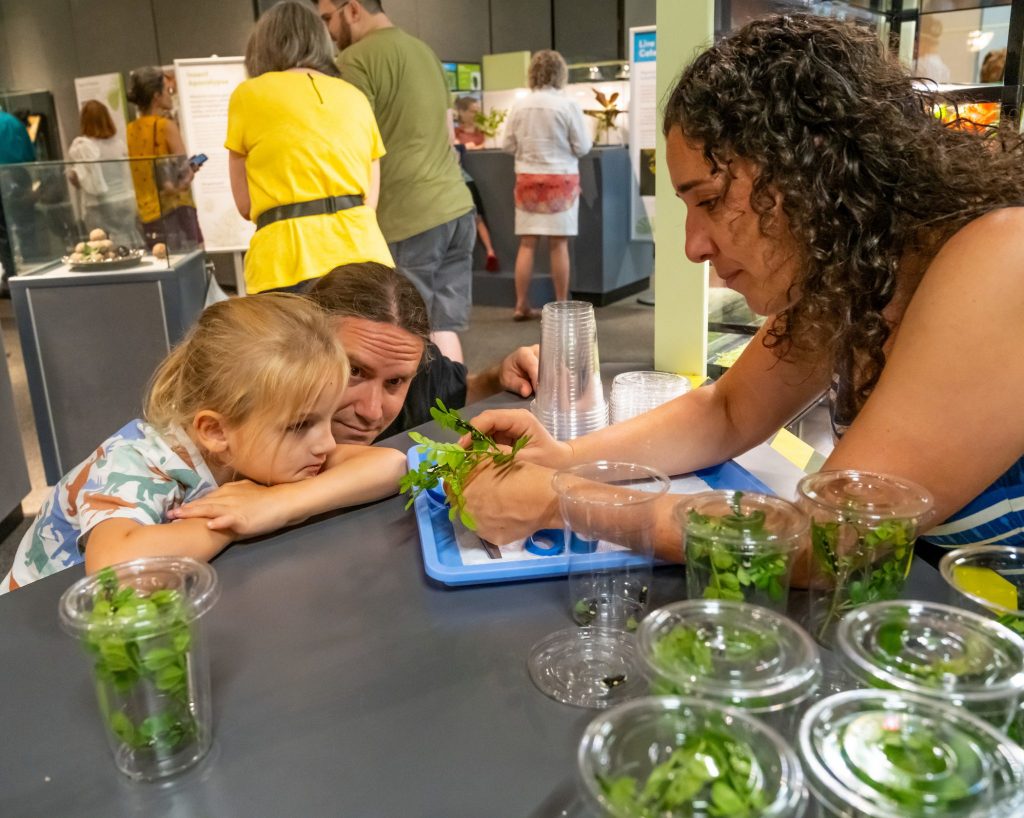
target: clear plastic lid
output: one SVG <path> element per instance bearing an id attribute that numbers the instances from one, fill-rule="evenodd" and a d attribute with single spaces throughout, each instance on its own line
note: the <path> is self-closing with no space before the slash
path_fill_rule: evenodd
<path id="1" fill-rule="evenodd" d="M 851 470 L 824 471 L 804 477 L 798 484 L 798 496 L 831 516 L 853 517 L 869 521 L 878 521 L 892 519 L 911 520 L 920 525 L 932 509 L 933 499 L 925 489 L 905 479 L 876 473 Z"/>
<path id="2" fill-rule="evenodd" d="M 807 800 L 799 761 L 793 749 L 771 728 L 739 710 L 693 699 L 676 697 L 651 697 L 634 700 L 611 709 L 592 721 L 585 732 L 578 751 L 578 768 L 587 802 L 615 818 L 634 818 L 638 815 L 687 815 L 696 818 L 743 815 L 749 818 L 797 818 Z"/>
<path id="3" fill-rule="evenodd" d="M 219 598 L 219 580 L 211 565 L 186 557 L 148 557 L 120 563 L 79 580 L 64 592 L 59 603 L 60 621 L 65 630 L 76 637 L 114 632 L 127 636 L 153 636 L 184 621 L 190 621 L 204 614 Z M 109 604 L 118 593 L 125 593 L 131 606 L 128 612 L 121 606 L 121 615 L 105 615 L 101 606 Z M 156 603 L 151 598 L 159 592 Z"/>
<path id="4" fill-rule="evenodd" d="M 676 516 L 687 535 L 723 543 L 740 548 L 748 546 L 752 549 L 796 547 L 799 538 L 808 528 L 808 519 L 802 511 L 789 501 L 762 493 L 721 490 L 704 492 L 684 496 L 676 508 Z"/>
<path id="5" fill-rule="evenodd" d="M 1007 740 L 992 726 L 963 709 L 941 704 L 932 699 L 895 691 L 859 690 L 841 693 L 818 702 L 805 715 L 799 727 L 799 747 L 810 792 L 821 803 L 840 816 L 854 814 L 868 818 L 1020 818 L 1024 813 L 1024 750 Z"/>
<path id="6" fill-rule="evenodd" d="M 818 648 L 807 633 L 786 616 L 756 605 L 720 600 L 690 600 L 669 605 L 655 611 L 642 621 L 637 634 L 639 651 L 650 672 L 670 681 L 685 694 L 740 707 L 750 712 L 765 713 L 783 709 L 806 700 L 814 693 L 821 679 L 821 664 Z"/>
<path id="7" fill-rule="evenodd" d="M 933 696 L 941 690 L 966 704 L 993 702 L 1018 697 L 1024 690 L 1024 639 L 993 620 L 947 605 L 913 601 L 888 601 L 866 605 L 846 615 L 838 627 L 837 641 L 844 663 L 851 674 L 867 683 Z"/>

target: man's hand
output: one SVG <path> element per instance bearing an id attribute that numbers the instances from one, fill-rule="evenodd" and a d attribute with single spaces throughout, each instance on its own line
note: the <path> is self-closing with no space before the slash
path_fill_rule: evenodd
<path id="1" fill-rule="evenodd" d="M 499 372 L 499 382 L 502 389 L 517 394 L 522 397 L 528 397 L 536 391 L 538 383 L 539 357 L 539 343 L 531 346 L 520 347 L 512 352 L 501 362 Z"/>
<path id="2" fill-rule="evenodd" d="M 534 393 L 538 384 L 539 356 L 539 345 L 520 347 L 508 355 L 498 364 L 476 374 L 470 374 L 467 378 L 467 390 L 466 405 L 478 401 L 504 390 L 511 392 L 525 398 Z"/>

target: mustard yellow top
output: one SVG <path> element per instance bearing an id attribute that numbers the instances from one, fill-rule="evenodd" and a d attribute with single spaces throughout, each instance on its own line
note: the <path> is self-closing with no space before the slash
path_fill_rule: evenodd
<path id="1" fill-rule="evenodd" d="M 253 222 L 268 208 L 334 196 L 369 194 L 371 162 L 385 154 L 384 145 L 367 98 L 349 83 L 320 74 L 301 72 L 270 72 L 239 84 L 230 99 L 226 148 L 246 157 L 245 163 Z M 392 258 L 371 207 L 361 206 L 336 213 L 287 219 L 271 223 L 254 234 L 244 263 L 248 293 L 289 286 L 324 275 L 338 265 L 369 260 L 393 266 Z"/>
<path id="2" fill-rule="evenodd" d="M 195 206 L 190 190 L 178 191 L 172 189 L 171 185 L 181 169 L 184 159 L 174 160 L 131 162 L 131 170 L 140 217 L 144 223 L 151 223 L 180 206 Z M 126 134 L 129 158 L 172 156 L 167 138 L 166 131 L 169 120 L 162 116 L 147 115 L 138 118 L 127 125 Z M 162 182 L 168 182 L 162 193 L 158 192 L 157 181 L 154 172 L 155 166 Z"/>

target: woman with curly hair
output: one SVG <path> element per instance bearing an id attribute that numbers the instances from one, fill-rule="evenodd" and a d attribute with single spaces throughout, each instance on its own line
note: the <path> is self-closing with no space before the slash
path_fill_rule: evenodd
<path id="1" fill-rule="evenodd" d="M 908 74 L 869 29 L 818 17 L 797 15 L 757 20 L 701 54 L 683 73 L 666 106 L 663 123 L 671 182 L 687 207 L 685 252 L 693 262 L 705 261 L 767 321 L 736 363 L 720 380 L 638 418 L 568 443 L 554 442 L 526 412 L 485 413 L 473 422 L 502 440 L 532 434 L 519 471 L 501 478 L 482 471 L 465 495 L 483 536 L 498 543 L 557 522 L 557 509 L 544 466 L 557 467 L 604 458 L 642 462 L 676 475 L 732 458 L 763 441 L 828 390 L 838 442 L 824 468 L 853 468 L 899 475 L 925 486 L 934 496 L 939 525 L 926 535 L 935 544 L 950 546 L 980 542 L 1024 545 L 1024 206 L 1024 150 L 1016 134 L 990 135 L 945 125 L 932 115 L 933 96 L 915 89 Z M 661 555 L 677 559 L 680 547 L 670 499 L 664 500 L 656 533 Z"/>

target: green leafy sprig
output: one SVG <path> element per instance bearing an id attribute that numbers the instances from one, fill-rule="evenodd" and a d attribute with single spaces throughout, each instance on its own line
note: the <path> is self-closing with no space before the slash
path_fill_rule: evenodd
<path id="1" fill-rule="evenodd" d="M 456 443 L 445 443 L 434 441 L 416 432 L 409 432 L 410 437 L 419 444 L 418 451 L 425 456 L 418 468 L 407 473 L 400 481 L 400 493 L 411 493 L 405 508 L 409 508 L 421 493 L 436 486 L 443 481 L 452 503 L 449 509 L 449 519 L 454 521 L 456 514 L 468 529 L 475 530 L 477 525 L 465 508 L 464 488 L 469 474 L 478 466 L 489 459 L 502 470 L 510 467 L 519 451 L 529 442 L 531 436 L 525 435 L 516 440 L 510 450 L 504 451 L 494 440 L 463 419 L 455 409 L 449 409 L 439 397 L 430 411 L 432 417 L 441 427 L 470 437 L 471 444 L 468 450 Z"/>
<path id="2" fill-rule="evenodd" d="M 757 509 L 743 513 L 740 503 L 744 492 L 735 491 L 730 501 L 732 514 L 717 516 L 701 514 L 691 509 L 688 514 L 687 539 L 687 558 L 692 570 L 706 575 L 709 579 L 702 591 L 702 598 L 745 601 L 761 592 L 774 602 L 782 602 L 785 596 L 783 581 L 788 571 L 788 555 L 777 553 L 764 553 L 741 556 L 728 543 L 739 538 L 757 540 L 765 535 L 765 513 Z"/>
<path id="3" fill-rule="evenodd" d="M 670 629 L 656 641 L 653 647 L 653 655 L 656 666 L 670 673 L 682 673 L 697 677 L 707 677 L 715 672 L 715 659 L 720 658 L 729 663 L 745 660 L 755 662 L 767 651 L 775 648 L 777 642 L 771 634 L 753 629 L 728 627 L 716 628 L 713 635 L 695 626 L 679 624 Z M 686 693 L 680 690 L 658 690 L 658 693 Z"/>
<path id="4" fill-rule="evenodd" d="M 660 818 L 667 815 L 680 816 L 706 816 L 737 818 L 754 818 L 765 806 L 765 797 L 760 785 L 764 777 L 750 745 L 727 732 L 725 728 L 710 727 L 690 733 L 665 761 L 654 767 L 644 782 L 632 776 L 599 777 L 597 781 L 616 814 L 636 818 Z"/>
<path id="5" fill-rule="evenodd" d="M 110 729 L 126 745 L 136 750 L 148 748 L 161 753 L 170 752 L 197 734 L 197 725 L 190 706 L 188 655 L 192 637 L 183 597 L 177 590 L 157 590 L 145 596 L 130 586 L 121 587 L 114 571 L 108 567 L 98 574 L 100 587 L 90 615 L 90 627 L 85 642 L 86 648 L 95 655 L 94 668 L 102 711 Z M 137 722 L 132 719 L 131 700 L 162 704 L 164 708 Z"/>
<path id="6" fill-rule="evenodd" d="M 872 527 L 862 527 L 853 522 L 846 523 L 834 522 L 822 523 L 812 520 L 811 525 L 812 550 L 818 569 L 831 581 L 832 589 L 826 613 L 820 625 L 818 638 L 822 639 L 831 627 L 849 610 L 871 602 L 897 598 L 902 590 L 913 553 L 915 523 L 908 520 L 891 520 Z M 840 550 L 839 539 L 841 525 L 853 527 L 857 533 L 856 542 Z"/>

